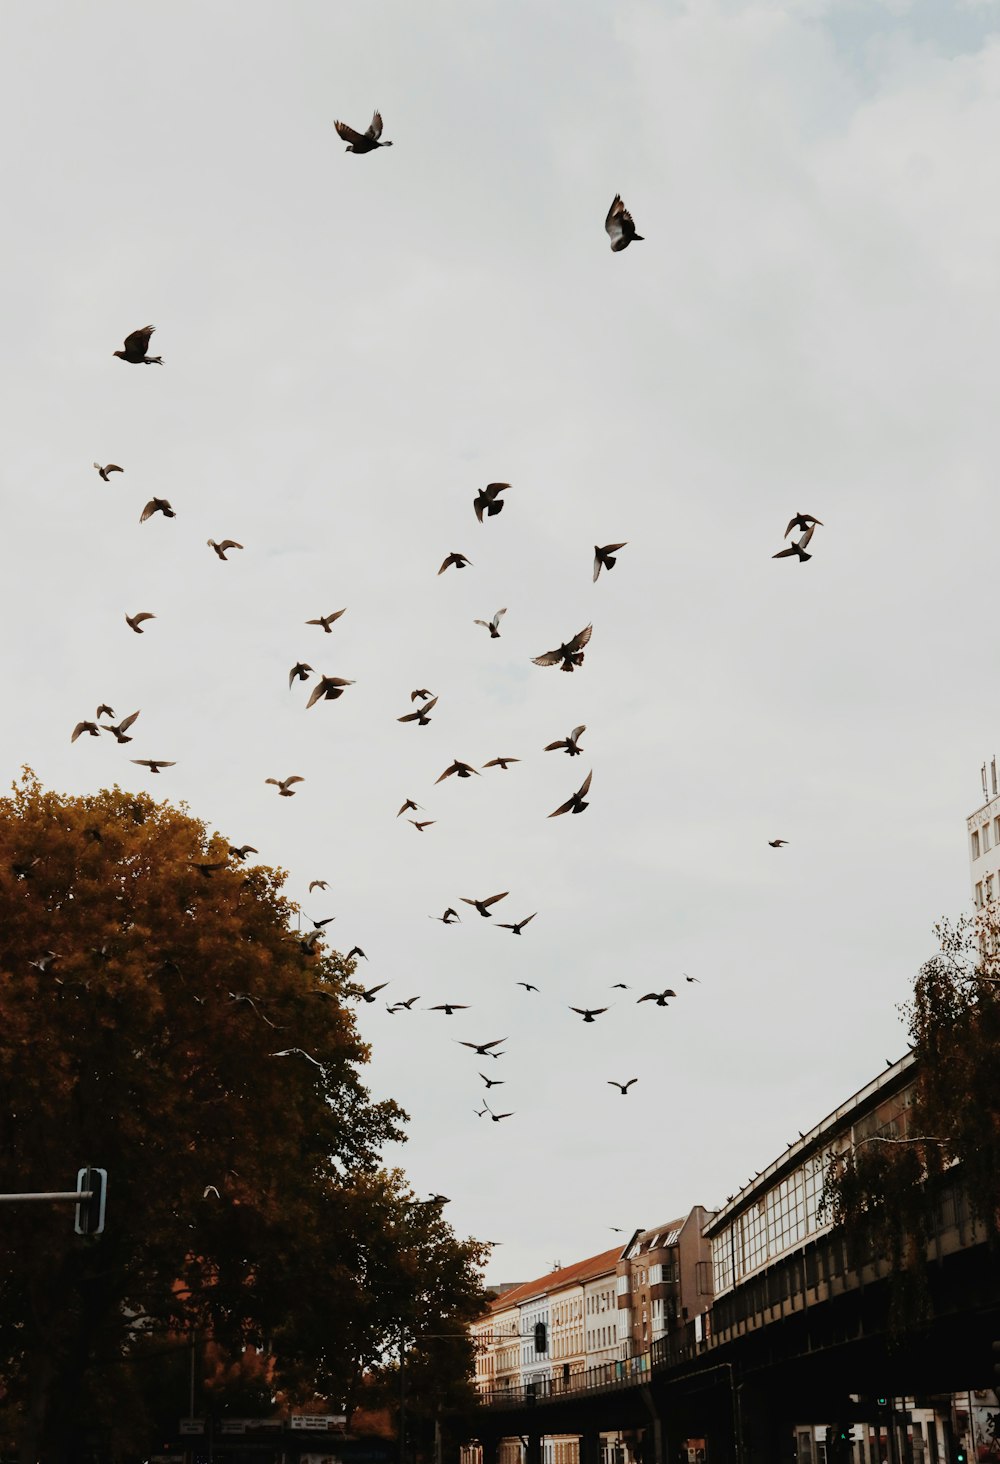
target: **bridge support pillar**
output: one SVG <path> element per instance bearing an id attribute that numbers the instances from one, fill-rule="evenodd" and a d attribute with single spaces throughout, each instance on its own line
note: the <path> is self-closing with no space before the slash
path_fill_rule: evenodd
<path id="1" fill-rule="evenodd" d="M 648 1386 L 640 1389 L 642 1400 L 650 1419 L 647 1431 L 648 1444 L 645 1453 L 645 1464 L 666 1464 L 666 1444 L 662 1419 L 651 1390 Z"/>
<path id="2" fill-rule="evenodd" d="M 580 1464 L 601 1464 L 602 1457 L 601 1446 L 601 1437 L 598 1431 L 593 1429 L 579 1436 L 579 1454 Z"/>
<path id="3" fill-rule="evenodd" d="M 741 1436 L 736 1452 L 737 1464 L 780 1464 L 794 1458 L 793 1419 L 786 1413 L 783 1405 L 785 1401 L 761 1390 L 741 1385 L 739 1415 Z"/>
<path id="4" fill-rule="evenodd" d="M 524 1464 L 542 1464 L 543 1457 L 542 1442 L 542 1434 L 534 1431 L 524 1436 Z"/>

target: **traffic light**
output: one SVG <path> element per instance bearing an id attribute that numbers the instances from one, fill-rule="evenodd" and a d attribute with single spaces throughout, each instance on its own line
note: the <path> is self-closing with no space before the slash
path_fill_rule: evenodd
<path id="1" fill-rule="evenodd" d="M 959 1444 L 956 1448 L 955 1453 L 955 1464 L 967 1464 L 967 1452 L 963 1445 Z"/>
<path id="2" fill-rule="evenodd" d="M 535 1324 L 534 1331 L 534 1344 L 536 1353 L 547 1353 L 547 1328 L 544 1322 L 539 1321 Z"/>
<path id="3" fill-rule="evenodd" d="M 98 1235 L 104 1230 L 107 1187 L 107 1169 L 86 1166 L 78 1171 L 76 1189 L 78 1193 L 90 1191 L 90 1198 L 77 1200 L 75 1216 L 75 1230 L 78 1235 Z"/>

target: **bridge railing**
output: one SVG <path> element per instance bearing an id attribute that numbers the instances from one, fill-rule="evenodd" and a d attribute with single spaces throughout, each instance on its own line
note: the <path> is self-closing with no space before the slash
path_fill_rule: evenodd
<path id="1" fill-rule="evenodd" d="M 605 1392 L 640 1385 L 647 1380 L 652 1366 L 652 1353 L 647 1351 L 629 1358 L 613 1361 L 564 1375 L 560 1374 L 550 1377 L 541 1377 L 520 1385 L 505 1386 L 498 1384 L 480 1393 L 480 1406 L 496 1408 L 518 1408 L 556 1400 L 562 1397 L 591 1392 Z"/>

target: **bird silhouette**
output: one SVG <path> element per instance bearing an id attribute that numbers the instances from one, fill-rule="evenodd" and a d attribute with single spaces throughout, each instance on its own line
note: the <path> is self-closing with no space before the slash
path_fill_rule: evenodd
<path id="1" fill-rule="evenodd" d="M 520 762 L 520 758 L 509 756 L 497 756 L 483 765 L 483 769 L 491 767 L 498 766 L 504 771 L 508 770 L 510 764 Z"/>
<path id="2" fill-rule="evenodd" d="M 482 524 L 484 509 L 488 518 L 500 513 L 505 505 L 499 494 L 507 490 L 512 486 L 508 483 L 490 483 L 475 496 L 474 507 L 477 519 Z"/>
<path id="3" fill-rule="evenodd" d="M 772 840 L 768 840 L 769 847 L 774 848 L 779 848 L 784 846 L 789 842 L 782 838 Z"/>
<path id="4" fill-rule="evenodd" d="M 508 1039 L 506 1038 L 492 1040 L 483 1044 L 478 1044 L 466 1041 L 460 1041 L 458 1045 L 463 1045 L 475 1051 L 477 1055 L 486 1056 L 493 1056 L 491 1049 L 495 1048 Z"/>
<path id="5" fill-rule="evenodd" d="M 589 805 L 586 799 L 586 795 L 589 791 L 591 785 L 592 775 L 592 770 L 587 776 L 577 791 L 564 803 L 551 813 L 548 817 L 559 816 L 568 812 L 575 814 L 582 813 Z"/>
<path id="6" fill-rule="evenodd" d="M 449 906 L 442 916 L 433 916 L 427 917 L 436 920 L 448 925 L 453 923 L 460 922 L 460 917 L 456 911 Z"/>
<path id="7" fill-rule="evenodd" d="M 464 903 L 468 903 L 476 908 L 480 915 L 487 918 L 491 918 L 491 912 L 489 907 L 506 897 L 510 892 L 502 892 L 482 900 L 468 897 L 460 897 Z"/>
<path id="8" fill-rule="evenodd" d="M 140 516 L 140 523 L 144 523 L 157 512 L 168 518 L 176 517 L 176 513 L 166 498 L 153 497 L 145 505 Z"/>
<path id="9" fill-rule="evenodd" d="M 618 982 L 612 985 L 611 989 L 617 989 L 626 990 L 631 989 L 627 984 Z"/>
<path id="10" fill-rule="evenodd" d="M 463 1004 L 449 1003 L 443 1003 L 431 1007 L 427 1010 L 436 1011 L 443 1011 L 447 1016 L 451 1016 L 456 1010 L 464 1010 L 469 1009 L 467 1005 Z"/>
<path id="11" fill-rule="evenodd" d="M 609 1008 L 589 1009 L 582 1009 L 571 1006 L 569 1009 L 582 1016 L 584 1023 L 593 1023 L 596 1017 L 606 1012 Z"/>
<path id="12" fill-rule="evenodd" d="M 207 542 L 208 547 L 212 548 L 220 560 L 227 562 L 227 551 L 233 549 L 243 549 L 243 545 L 230 539 L 226 539 L 217 543 L 215 540 L 210 538 Z"/>
<path id="13" fill-rule="evenodd" d="M 689 983 L 701 984 L 701 979 L 691 976 L 686 973 L 681 973 L 685 976 L 685 980 Z"/>
<path id="14" fill-rule="evenodd" d="M 306 710 L 310 709 L 320 700 L 335 700 L 342 696 L 348 686 L 355 684 L 353 680 L 332 676 L 321 675 L 313 689 L 306 705 Z"/>
<path id="15" fill-rule="evenodd" d="M 411 819 L 409 821 L 419 832 L 423 832 L 428 827 L 433 825 L 436 821 L 432 820 L 419 821 Z"/>
<path id="16" fill-rule="evenodd" d="M 498 928 L 510 929 L 515 935 L 520 935 L 524 926 L 534 919 L 537 912 L 515 923 L 498 923 Z"/>
<path id="17" fill-rule="evenodd" d="M 407 798 L 401 806 L 396 816 L 397 818 L 407 811 L 422 811 L 422 806 L 418 805 L 414 800 Z"/>
<path id="18" fill-rule="evenodd" d="M 419 699 L 429 699 L 433 694 L 429 689 L 423 688 L 425 689 L 416 689 L 410 692 L 411 699 L 411 703 Z"/>
<path id="19" fill-rule="evenodd" d="M 138 710 L 123 719 L 117 724 L 102 724 L 102 730 L 112 733 L 118 744 L 125 744 L 133 740 L 130 736 L 126 735 L 129 728 L 135 721 L 140 713 Z"/>
<path id="20" fill-rule="evenodd" d="M 161 356 L 150 357 L 147 353 L 150 339 L 155 330 L 155 326 L 149 325 L 132 332 L 124 338 L 124 349 L 113 352 L 114 356 L 131 364 L 163 364 Z"/>
<path id="21" fill-rule="evenodd" d="M 259 851 L 256 847 L 246 844 L 239 846 L 228 845 L 228 853 L 240 862 L 245 862 L 246 858 L 249 853 L 258 853 Z"/>
<path id="22" fill-rule="evenodd" d="M 370 1004 L 374 1004 L 376 999 L 377 994 L 389 984 L 388 982 L 383 982 L 366 989 L 363 988 L 357 993 L 363 1001 Z"/>
<path id="23" fill-rule="evenodd" d="M 293 1047 L 269 1054 L 275 1057 L 282 1057 L 294 1055 L 300 1055 L 317 1068 L 324 1072 L 324 1065 L 300 1047 Z"/>
<path id="24" fill-rule="evenodd" d="M 491 620 L 474 619 L 474 623 L 488 629 L 491 638 L 500 638 L 499 622 L 506 613 L 506 608 L 502 608 L 495 613 Z"/>
<path id="25" fill-rule="evenodd" d="M 334 125 L 338 134 L 348 145 L 345 151 L 349 153 L 362 154 L 368 153 L 378 148 L 393 146 L 390 140 L 381 141 L 383 122 L 380 112 L 376 109 L 370 124 L 363 135 L 347 124 L 335 119 Z"/>
<path id="26" fill-rule="evenodd" d="M 472 562 L 463 554 L 456 552 L 451 552 L 442 563 L 437 573 L 440 575 L 448 568 L 453 566 L 457 569 L 462 569 L 465 567 L 470 566 Z"/>
<path id="27" fill-rule="evenodd" d="M 494 1123 L 497 1123 L 506 1118 L 514 1115 L 513 1111 L 502 1113 L 494 1113 L 489 1110 L 489 1115 Z"/>
<path id="28" fill-rule="evenodd" d="M 147 766 L 153 774 L 158 774 L 162 768 L 177 765 L 174 761 L 163 760 L 159 759 L 131 759 L 132 764 Z"/>
<path id="29" fill-rule="evenodd" d="M 295 796 L 295 791 L 290 784 L 299 783 L 306 779 L 298 775 L 292 775 L 282 780 L 278 780 L 274 778 L 270 777 L 265 780 L 265 785 L 270 784 L 279 788 L 279 796 L 286 797 Z"/>
<path id="30" fill-rule="evenodd" d="M 355 957 L 366 960 L 368 959 L 363 949 L 355 945 L 347 953 L 345 959 L 349 960 Z"/>
<path id="31" fill-rule="evenodd" d="M 135 633 L 140 634 L 144 633 L 141 627 L 141 623 L 153 618 L 157 618 L 152 612 L 139 612 L 133 616 L 125 615 L 126 622 Z"/>
<path id="32" fill-rule="evenodd" d="M 82 735 L 87 734 L 93 737 L 99 737 L 101 729 L 96 722 L 84 720 L 77 723 L 71 735 L 71 743 L 76 741 Z"/>
<path id="33" fill-rule="evenodd" d="M 800 538 L 787 547 L 771 556 L 777 558 L 796 556 L 801 563 L 810 559 L 812 555 L 805 550 L 810 542 L 815 530 L 815 523 L 808 526 Z"/>
<path id="34" fill-rule="evenodd" d="M 121 473 L 125 470 L 117 464 L 108 464 L 103 466 L 96 461 L 92 464 L 98 472 L 103 481 L 108 482 L 110 473 Z"/>
<path id="35" fill-rule="evenodd" d="M 634 1077 L 623 1084 L 614 1080 L 607 1080 L 609 1085 L 617 1087 L 620 1091 L 622 1096 L 627 1096 L 628 1091 L 631 1086 L 638 1081 L 638 1077 Z"/>
<path id="36" fill-rule="evenodd" d="M 321 879 L 316 879 L 309 882 L 308 891 L 310 894 L 314 889 L 319 888 L 325 891 L 328 889 L 328 881 Z"/>
<path id="37" fill-rule="evenodd" d="M 822 526 L 822 522 L 814 516 L 810 514 L 796 513 L 794 517 L 790 520 L 783 536 L 787 538 L 794 528 L 804 532 L 808 531 L 811 526 Z"/>
<path id="38" fill-rule="evenodd" d="M 550 743 L 545 746 L 544 751 L 562 750 L 571 756 L 579 756 L 582 752 L 582 748 L 578 745 L 579 739 L 586 730 L 586 724 L 581 724 L 573 729 L 568 737 Z"/>
<path id="39" fill-rule="evenodd" d="M 495 1086 L 504 1085 L 505 1080 L 492 1079 L 480 1072 L 479 1075 L 485 1083 L 488 1090 Z"/>
<path id="40" fill-rule="evenodd" d="M 332 626 L 346 611 L 347 606 L 332 613 L 326 616 L 322 616 L 305 621 L 306 625 L 317 625 L 322 627 L 325 633 L 329 634 L 332 633 Z"/>
<path id="41" fill-rule="evenodd" d="M 289 689 L 291 689 L 293 684 L 296 680 L 303 681 L 307 680 L 309 675 L 313 670 L 312 666 L 307 663 L 297 662 L 291 669 L 289 673 Z"/>
<path id="42" fill-rule="evenodd" d="M 202 863 L 192 860 L 188 860 L 189 866 L 199 872 L 204 879 L 210 879 L 214 873 L 227 867 L 227 861 L 222 861 L 207 863 Z"/>
<path id="43" fill-rule="evenodd" d="M 627 540 L 620 543 L 609 544 L 602 547 L 595 545 L 594 550 L 593 580 L 595 584 L 603 567 L 610 571 L 616 563 L 616 552 L 626 546 Z"/>
<path id="44" fill-rule="evenodd" d="M 516 984 L 524 988 L 528 992 L 539 992 L 539 988 L 531 983 L 519 981 Z"/>
<path id="45" fill-rule="evenodd" d="M 668 998 L 676 998 L 676 993 L 672 988 L 667 988 L 660 992 L 651 992 L 646 994 L 638 999 L 636 1004 L 640 1004 L 647 1001 L 654 1001 L 658 1007 L 666 1007 L 668 1003 Z"/>
<path id="46" fill-rule="evenodd" d="M 561 670 L 572 673 L 575 668 L 583 664 L 584 656 L 584 647 L 589 643 L 592 633 L 592 625 L 588 624 L 581 632 L 555 649 L 532 659 L 534 664 L 547 667 L 561 663 Z"/>
<path id="47" fill-rule="evenodd" d="M 471 765 L 456 759 L 434 782 L 439 783 L 455 773 L 460 779 L 466 779 L 473 775 L 480 776 L 478 770 Z"/>
<path id="48" fill-rule="evenodd" d="M 632 216 L 625 206 L 620 195 L 616 194 L 606 218 L 605 227 L 611 242 L 610 248 L 614 252 L 620 252 L 629 246 L 631 242 L 643 240 L 643 236 L 637 234 Z"/>
<path id="49" fill-rule="evenodd" d="M 431 719 L 429 714 L 437 704 L 438 698 L 435 696 L 410 713 L 396 718 L 400 722 L 404 723 L 415 722 L 421 726 L 429 725 Z"/>

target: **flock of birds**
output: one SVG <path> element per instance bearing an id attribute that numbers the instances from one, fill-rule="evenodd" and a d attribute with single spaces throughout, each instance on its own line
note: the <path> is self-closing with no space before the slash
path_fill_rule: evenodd
<path id="1" fill-rule="evenodd" d="M 310 663 L 298 660 L 288 672 L 288 689 L 313 679 L 305 708 L 341 698 L 354 681 L 316 671 Z M 114 709 L 102 702 L 93 718 L 80 719 L 73 728 L 70 741 L 109 734 L 120 744 L 130 744 L 138 710 L 116 720 Z M 566 640 L 533 658 L 534 665 L 571 674 L 582 667 L 594 627 L 591 622 Z M 620 195 L 616 195 L 604 221 L 612 252 L 619 253 L 642 238 Z M 811 514 L 797 512 L 788 523 L 783 539 L 796 532 L 800 535 L 772 557 L 797 559 L 801 564 L 812 558 L 808 548 L 821 521 Z M 339 120 L 333 125 L 351 153 L 364 154 L 393 145 L 382 137 L 382 116 L 377 110 L 364 134 Z M 154 327 L 149 325 L 131 332 L 114 356 L 131 365 L 164 365 L 162 356 L 148 354 Z M 480 525 L 504 511 L 511 483 L 490 482 L 473 497 L 473 510 Z M 478 767 L 457 758 L 437 776 L 435 786 L 453 777 L 464 781 L 492 768 L 507 773 L 521 758 L 500 754 Z M 439 697 L 423 686 L 410 692 L 410 709 L 397 718 L 400 723 L 427 727 Z M 584 813 L 588 807 L 593 777 L 592 769 L 563 802 L 546 815 L 550 818 Z M 384 1004 L 390 1015 L 421 1009 L 449 1016 L 469 1009 L 469 1004 L 449 1001 L 418 1009 L 418 995 Z M 614 569 L 626 541 L 593 546 L 592 582 Z M 571 758 L 582 756 L 585 723 L 544 746 L 544 752 L 560 751 Z M 395 817 L 415 814 L 407 820 L 421 835 L 436 824 L 435 817 L 418 817 L 427 810 L 413 798 L 405 798 Z M 172 520 L 177 514 L 167 498 L 153 497 L 143 507 L 138 522 L 145 524 L 155 517 Z M 305 954 L 313 955 L 332 917 L 312 921 L 313 930 L 303 936 L 301 928 L 294 934 Z M 479 1058 L 500 1059 L 507 1037 L 480 1042 L 459 1040 Z M 492 919 L 493 907 L 510 895 L 507 890 L 484 897 L 460 897 L 483 918 Z M 265 779 L 283 799 L 293 797 L 305 777 L 295 773 Z M 332 636 L 337 621 L 346 613 L 346 607 L 312 617 L 304 623 Z M 491 640 L 499 639 L 506 607 L 473 622 L 487 631 Z M 383 981 L 371 986 L 351 986 L 350 995 L 373 1005 L 390 982 Z M 436 574 L 468 568 L 474 562 L 464 553 L 452 551 L 445 556 Z M 668 987 L 639 996 L 635 1004 L 650 1003 L 664 1009 L 678 994 Z M 157 616 L 150 610 L 124 614 L 127 626 L 139 636 Z M 244 546 L 233 538 L 206 541 L 221 562 Z M 519 937 L 538 915 L 537 911 L 510 922 L 497 921 L 497 926 Z M 496 1112 L 485 1097 L 475 1113 L 498 1123 L 515 1115 L 516 1110 Z M 591 1025 L 611 1008 L 569 1006 L 569 1010 Z M 131 758 L 155 775 L 176 763 L 163 758 Z M 298 1056 L 321 1068 L 323 1064 L 300 1046 L 276 1050 L 274 1057 Z M 92 464 L 105 484 L 125 470 L 118 463 Z M 427 917 L 449 926 L 461 921 L 460 913 L 451 905 L 441 914 Z M 247 844 L 228 847 L 229 858 L 242 862 L 258 849 Z M 640 1079 L 634 1075 L 625 1081 L 605 1080 L 624 1098 Z M 194 865 L 206 879 L 226 865 L 224 861 Z M 505 1081 L 479 1072 L 487 1094 Z M 352 946 L 346 960 L 368 960 L 361 946 Z M 310 881 L 308 893 L 329 887 L 324 879 Z M 529 981 L 518 981 L 527 996 L 540 990 Z M 268 1020 L 245 993 L 233 997 L 250 1001 L 264 1021 Z M 777 850 L 788 842 L 782 838 L 767 841 Z M 611 990 L 630 991 L 626 983 L 617 982 Z M 682 973 L 687 984 L 699 979 Z"/>

